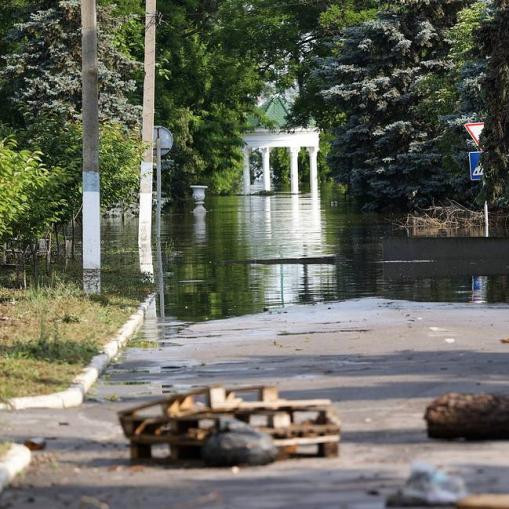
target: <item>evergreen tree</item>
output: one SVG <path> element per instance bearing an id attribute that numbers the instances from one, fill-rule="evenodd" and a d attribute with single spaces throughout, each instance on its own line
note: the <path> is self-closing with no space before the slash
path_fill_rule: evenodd
<path id="1" fill-rule="evenodd" d="M 324 95 L 336 109 L 347 113 L 347 120 L 336 132 L 330 162 L 339 181 L 348 185 L 352 193 L 362 201 L 365 209 L 388 207 L 403 208 L 422 206 L 453 192 L 441 165 L 442 158 L 437 141 L 440 131 L 437 121 L 430 125 L 428 115 L 419 107 L 427 92 L 426 81 L 431 75 L 436 79 L 447 74 L 452 66 L 447 58 L 450 45 L 447 35 L 448 29 L 455 24 L 458 11 L 467 4 L 469 0 L 407 0 L 401 7 L 379 13 L 376 19 L 347 29 L 340 43 L 338 56 L 325 59 L 320 72 L 326 86 Z"/>
<path id="2" fill-rule="evenodd" d="M 53 7 L 31 13 L 28 21 L 16 24 L 8 36 L 13 49 L 4 58 L 5 65 L 0 72 L 0 87 L 5 100 L 12 103 L 27 123 L 34 122 L 41 115 L 68 120 L 77 120 L 81 113 L 81 39 L 80 8 L 78 0 L 59 0 Z M 129 125 L 137 125 L 140 114 L 138 108 L 130 104 L 129 98 L 135 89 L 135 81 L 131 78 L 138 64 L 122 51 L 118 36 L 122 19 L 113 16 L 111 5 L 99 8 L 99 58 L 100 112 L 102 121 L 114 121 Z M 12 122 L 12 109 L 7 120 Z"/>
<path id="3" fill-rule="evenodd" d="M 506 206 L 509 202 L 509 31 L 509 0 L 495 0 L 495 9 L 492 18 L 483 24 L 478 38 L 482 53 L 488 60 L 486 75 L 483 85 L 487 109 L 486 124 L 481 141 L 484 150 L 483 159 L 483 165 L 485 173 L 485 194 L 492 203 Z"/>

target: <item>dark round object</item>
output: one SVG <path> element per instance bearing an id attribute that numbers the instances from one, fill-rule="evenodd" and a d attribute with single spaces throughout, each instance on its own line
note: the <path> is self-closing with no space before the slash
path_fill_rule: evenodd
<path id="1" fill-rule="evenodd" d="M 274 444 L 271 436 L 265 433 L 257 431 L 244 423 L 232 419 L 222 423 L 219 430 L 210 436 L 203 447 L 202 452 L 203 459 L 208 466 L 224 467 L 228 467 L 240 465 L 247 465 L 251 466 L 264 465 L 275 461 L 278 451 Z"/>

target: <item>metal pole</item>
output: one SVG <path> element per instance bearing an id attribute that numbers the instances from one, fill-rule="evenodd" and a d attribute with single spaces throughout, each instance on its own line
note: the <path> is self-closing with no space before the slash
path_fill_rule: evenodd
<path id="1" fill-rule="evenodd" d="M 153 275 L 151 242 L 152 224 L 152 196 L 153 174 L 153 142 L 155 95 L 155 60 L 156 38 L 156 0 L 146 0 L 145 52 L 145 59 L 144 66 L 145 72 L 143 102 L 143 123 L 142 138 L 146 148 L 141 166 L 140 185 L 139 228 L 138 240 L 140 253 L 140 268 L 142 273 Z"/>
<path id="2" fill-rule="evenodd" d="M 101 267 L 100 232 L 100 189 L 99 166 L 99 120 L 98 87 L 97 42 L 97 29 L 96 0 L 82 0 L 81 4 L 82 26 L 82 105 L 83 133 L 83 287 L 85 292 L 91 294 L 99 294 L 101 289 L 100 272 Z"/>
<path id="3" fill-rule="evenodd" d="M 489 229 L 489 214 L 488 203 L 486 200 L 484 205 L 485 221 L 485 237 L 489 237 L 490 236 Z"/>
<path id="4" fill-rule="evenodd" d="M 159 298 L 160 310 L 160 317 L 165 318 L 165 296 L 164 281 L 162 255 L 161 233 L 162 185 L 162 167 L 161 140 L 158 133 L 156 141 L 156 167 L 157 189 L 156 227 L 156 245 L 157 251 L 158 273 Z"/>
<path id="5" fill-rule="evenodd" d="M 156 223 L 156 237 L 159 242 L 161 238 L 161 200 L 162 196 L 161 171 L 162 162 L 161 151 L 161 141 L 158 133 L 156 141 L 156 168 L 157 188 Z"/>

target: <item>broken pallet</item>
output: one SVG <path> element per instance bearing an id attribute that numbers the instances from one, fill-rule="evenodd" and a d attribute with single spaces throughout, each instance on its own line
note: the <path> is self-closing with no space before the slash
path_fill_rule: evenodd
<path id="1" fill-rule="evenodd" d="M 304 448 L 309 454 L 309 448 L 314 447 L 311 453 L 319 457 L 333 457 L 338 455 L 340 434 L 340 424 L 329 400 L 288 400 L 280 398 L 276 388 L 264 386 L 246 387 L 232 389 L 216 386 L 178 395 L 120 412 L 119 416 L 124 432 L 131 442 L 131 459 L 146 459 L 151 457 L 151 446 L 165 444 L 169 446 L 170 457 L 174 460 L 197 459 L 201 457 L 201 449 L 210 435 L 218 429 L 221 418 L 232 417 L 247 423 L 254 428 L 271 435 L 282 459 L 302 453 Z M 251 400 L 244 400 L 239 394 L 251 396 Z"/>

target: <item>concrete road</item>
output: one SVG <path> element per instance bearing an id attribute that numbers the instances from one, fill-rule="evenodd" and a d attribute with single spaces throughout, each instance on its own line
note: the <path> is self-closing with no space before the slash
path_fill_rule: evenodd
<path id="1" fill-rule="evenodd" d="M 147 323 L 144 333 L 147 339 L 160 339 L 158 348 L 129 350 L 102 378 L 86 405 L 76 410 L 0 413 L 2 436 L 20 441 L 33 436 L 47 437 L 48 449 L 34 454 L 33 466 L 0 497 L 0 508 L 162 508 L 261 509 L 382 508 L 386 496 L 404 481 L 414 460 L 423 460 L 463 475 L 472 492 L 509 492 L 509 442 L 448 442 L 427 440 L 423 418 L 425 406 L 435 397 L 449 391 L 509 393 L 509 345 L 499 341 L 509 336 L 509 306 L 426 304 L 367 299 L 332 304 L 293 307 L 271 313 L 190 325 Z M 128 446 L 118 425 L 116 411 L 151 397 L 213 382 L 231 385 L 276 384 L 287 397 L 333 399 L 343 423 L 341 457 L 333 460 L 311 459 L 286 461 L 262 468 L 220 469 L 178 468 L 166 464 L 130 465 Z"/>

